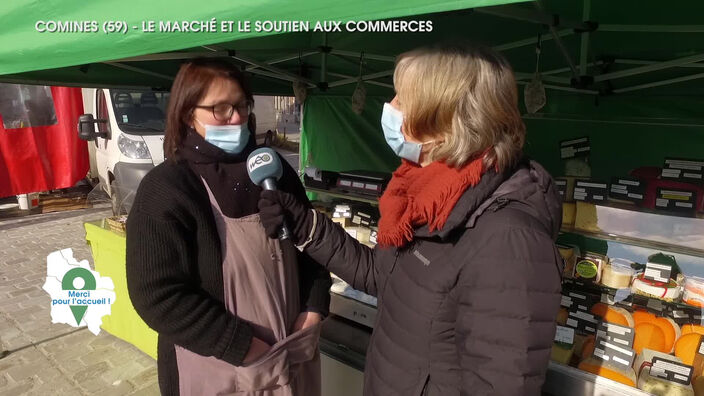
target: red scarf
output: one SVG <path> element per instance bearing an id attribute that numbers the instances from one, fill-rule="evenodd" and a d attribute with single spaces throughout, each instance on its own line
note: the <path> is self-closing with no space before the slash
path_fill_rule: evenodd
<path id="1" fill-rule="evenodd" d="M 395 172 L 379 202 L 379 206 L 381 217 L 379 221 L 378 242 L 382 247 L 393 246 L 401 247 L 413 239 L 413 229 L 428 224 L 430 232 L 440 229 L 444 226 L 452 210 L 465 191 L 478 183 L 484 171 L 483 156 L 480 156 L 459 169 L 451 167 L 443 162 L 436 161 L 424 167 L 402 159 L 401 165 Z"/>

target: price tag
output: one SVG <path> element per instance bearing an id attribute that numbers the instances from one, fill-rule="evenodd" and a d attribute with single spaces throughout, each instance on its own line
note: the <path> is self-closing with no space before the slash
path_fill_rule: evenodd
<path id="1" fill-rule="evenodd" d="M 585 156 L 589 155 L 590 149 L 589 137 L 584 137 L 571 140 L 561 141 L 560 144 L 561 159 L 566 159 L 573 158 L 577 156 Z"/>
<path id="2" fill-rule="evenodd" d="M 627 327 L 605 322 L 601 322 L 597 330 L 596 337 L 598 338 L 602 338 L 619 346 L 631 348 L 633 345 L 635 333 L 633 328 Z"/>
<path id="3" fill-rule="evenodd" d="M 647 303 L 647 308 L 649 308 L 656 311 L 661 312 L 664 310 L 664 305 L 662 301 L 657 299 L 650 298 Z"/>
<path id="4" fill-rule="evenodd" d="M 614 343 L 598 336 L 595 343 L 594 356 L 619 367 L 626 369 L 631 367 L 635 358 L 636 354 L 634 350 L 628 347 L 617 345 Z"/>
<path id="5" fill-rule="evenodd" d="M 644 278 L 649 280 L 654 281 L 665 283 L 669 283 L 672 267 L 668 265 L 659 264 L 651 263 L 650 262 L 646 264 L 645 274 L 644 272 Z"/>
<path id="6" fill-rule="evenodd" d="M 579 332 L 589 334 L 595 334 L 599 321 L 594 315 L 587 312 L 582 311 L 578 310 L 574 310 L 569 312 L 568 317 L 566 324 L 571 327 L 575 329 Z"/>
<path id="7" fill-rule="evenodd" d="M 562 343 L 570 345 L 573 345 L 574 341 L 574 330 L 573 328 L 557 325 L 556 329 L 555 342 Z"/>
<path id="8" fill-rule="evenodd" d="M 693 367 L 685 364 L 665 359 L 659 357 L 655 357 L 652 362 L 652 366 L 650 370 L 650 375 L 659 378 L 664 379 L 684 385 L 690 385 L 692 375 Z"/>
<path id="9" fill-rule="evenodd" d="M 571 307 L 573 303 L 571 298 L 567 296 L 562 295 L 561 300 L 561 306 L 562 306 L 566 308 L 570 308 Z"/>

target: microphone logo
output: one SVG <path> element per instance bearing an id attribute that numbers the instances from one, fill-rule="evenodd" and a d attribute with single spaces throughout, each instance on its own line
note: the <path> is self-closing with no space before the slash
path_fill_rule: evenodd
<path id="1" fill-rule="evenodd" d="M 249 159 L 248 164 L 249 173 L 258 168 L 272 163 L 274 158 L 268 153 L 262 153 Z"/>

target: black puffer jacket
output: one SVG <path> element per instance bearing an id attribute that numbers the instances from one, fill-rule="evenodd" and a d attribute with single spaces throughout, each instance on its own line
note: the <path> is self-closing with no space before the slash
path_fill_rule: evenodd
<path id="1" fill-rule="evenodd" d="M 487 172 L 478 185 L 466 191 L 454 208 L 443 229 L 430 233 L 426 227 L 416 229 L 413 243 L 400 249 L 370 249 L 348 236 L 341 227 L 319 215 L 312 243 L 304 250 L 313 258 L 356 288 L 378 297 L 378 315 L 368 352 L 365 373 L 365 395 L 393 396 L 438 395 L 538 395 L 544 380 L 555 330 L 555 319 L 560 303 L 562 261 L 554 244 L 561 222 L 560 200 L 549 174 L 538 163 L 525 161 L 506 176 Z"/>

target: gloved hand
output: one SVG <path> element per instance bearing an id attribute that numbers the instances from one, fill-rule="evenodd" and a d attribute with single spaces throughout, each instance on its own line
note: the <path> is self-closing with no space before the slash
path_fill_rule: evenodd
<path id="1" fill-rule="evenodd" d="M 276 238 L 279 230 L 285 221 L 287 226 L 291 232 L 291 240 L 294 244 L 298 245 L 304 242 L 308 239 L 313 223 L 313 213 L 309 206 L 300 201 L 293 195 L 282 191 L 262 190 L 258 204 L 260 218 L 267 234 L 271 238 Z"/>

